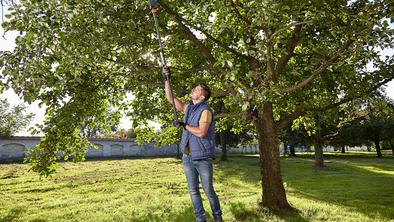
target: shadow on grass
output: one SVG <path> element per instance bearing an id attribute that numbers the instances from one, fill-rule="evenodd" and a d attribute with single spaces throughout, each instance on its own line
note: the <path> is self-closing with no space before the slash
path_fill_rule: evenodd
<path id="1" fill-rule="evenodd" d="M 230 211 L 234 216 L 237 221 L 256 221 L 262 219 L 261 216 L 262 215 L 257 209 L 251 210 L 253 209 L 247 209 L 244 203 L 240 202 L 235 202 L 237 203 L 231 203 L 230 206 Z"/>
<path id="2" fill-rule="evenodd" d="M 153 159 L 171 158 L 175 160 L 181 161 L 181 158 L 178 158 L 174 155 L 164 155 L 162 156 L 138 156 L 120 157 L 115 157 L 117 156 L 111 157 L 86 157 L 85 162 L 105 161 L 122 160 L 131 160 L 136 159 L 134 160 Z M 65 161 L 59 161 L 62 162 L 67 162 Z"/>
<path id="3" fill-rule="evenodd" d="M 195 221 L 195 218 L 193 212 L 193 208 L 191 207 L 186 207 L 181 210 L 182 211 L 170 212 L 164 216 L 161 214 L 156 214 L 153 212 L 148 213 L 143 215 L 133 216 L 132 216 L 125 218 L 123 216 L 115 217 L 114 216 L 113 221 L 123 221 L 144 222 L 159 222 L 163 221 L 182 222 Z M 161 210 L 166 211 L 166 208 Z"/>
<path id="4" fill-rule="evenodd" d="M 236 221 L 246 221 L 250 222 L 254 221 L 258 222 L 259 221 L 268 221 L 274 216 L 278 217 L 285 221 L 304 222 L 308 221 L 308 220 L 301 216 L 300 212 L 296 209 L 292 210 L 270 211 L 263 208 L 259 208 L 257 205 L 253 208 L 247 208 L 245 204 L 241 202 L 230 203 L 230 210 L 231 214 L 233 214 Z"/>
<path id="5" fill-rule="evenodd" d="M 230 178 L 240 179 L 244 182 L 254 184 L 259 183 L 261 180 L 259 160 L 259 157 L 254 155 L 253 156 L 229 155 L 228 160 L 224 161 L 218 161 L 215 165 L 215 171 L 214 173 L 217 181 L 226 181 Z"/>
<path id="6" fill-rule="evenodd" d="M 185 208 L 179 213 L 175 215 L 168 217 L 170 218 L 174 218 L 173 221 L 176 222 L 193 221 L 195 220 L 194 213 L 193 213 L 194 211 L 192 207 L 188 207 L 186 208 Z"/>
<path id="7" fill-rule="evenodd" d="M 344 153 L 338 152 L 324 152 L 324 158 L 327 159 L 372 159 L 370 158 L 377 159 L 394 159 L 394 156 L 391 154 L 385 153 L 384 152 L 382 157 L 378 158 L 376 152 L 348 152 Z M 314 152 L 304 152 L 302 153 L 296 153 L 297 156 L 294 158 L 305 158 L 314 159 Z M 283 156 L 285 158 L 293 158 L 295 157 Z"/>
<path id="8" fill-rule="evenodd" d="M 29 193 L 43 193 L 47 192 L 54 191 L 62 189 L 67 186 L 56 186 L 58 187 L 53 186 L 51 187 L 44 187 L 30 188 L 21 190 L 16 192 L 17 193 L 22 193 L 20 194 Z"/>
<path id="9" fill-rule="evenodd" d="M 394 196 L 394 191 L 391 186 L 394 184 L 394 174 L 383 173 L 378 171 L 384 170 L 389 171 L 394 169 L 394 159 L 378 159 L 372 156 L 349 155 L 345 157 L 337 155 L 330 155 L 325 164 L 330 168 L 322 171 L 314 169 L 312 160 L 306 159 L 291 159 L 283 161 L 282 166 L 282 170 L 284 173 L 284 181 L 293 189 L 293 193 L 298 196 L 339 206 L 343 206 L 351 208 L 363 214 L 376 219 L 383 217 L 389 220 L 394 218 L 394 204 L 392 200 Z M 368 166 L 376 170 L 374 171 L 368 170 Z"/>
<path id="10" fill-rule="evenodd" d="M 372 218 L 385 218 L 389 220 L 394 218 L 394 190 L 391 188 L 394 183 L 394 174 L 389 173 L 394 171 L 394 158 L 389 156 L 381 158 L 376 158 L 373 154 L 369 155 L 354 153 L 349 153 L 345 155 L 337 154 L 325 154 L 326 164 L 328 167 L 323 170 L 314 169 L 313 154 L 304 154 L 300 155 L 296 158 L 281 158 L 281 166 L 283 178 L 292 191 L 288 191 L 298 196 L 334 205 L 348 207 Z M 259 169 L 259 160 L 258 156 L 239 156 L 229 156 L 229 161 L 222 162 L 218 163 L 219 172 L 215 171 L 218 176 L 220 181 L 227 181 L 233 179 L 241 180 L 252 185 L 256 186 L 261 180 Z M 244 221 L 255 220 L 260 215 L 265 213 L 257 210 L 248 210 L 241 204 L 236 204 L 231 208 L 238 221 Z M 297 213 L 290 213 L 278 212 L 274 215 L 285 218 L 286 221 L 306 221 Z"/>
<path id="11" fill-rule="evenodd" d="M 1 218 L 0 217 L 0 222 L 7 222 L 18 221 L 18 220 L 21 215 L 25 210 L 22 208 L 12 208 L 8 213 L 8 214 Z"/>

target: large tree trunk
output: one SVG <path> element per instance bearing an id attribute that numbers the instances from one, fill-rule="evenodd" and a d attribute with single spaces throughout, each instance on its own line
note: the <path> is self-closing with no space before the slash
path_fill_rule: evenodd
<path id="1" fill-rule="evenodd" d="M 290 156 L 292 157 L 296 157 L 295 151 L 295 147 L 294 144 L 291 144 L 289 147 L 290 152 Z"/>
<path id="2" fill-rule="evenodd" d="M 394 144 L 391 144 L 392 154 L 394 157 Z"/>
<path id="3" fill-rule="evenodd" d="M 315 167 L 318 168 L 324 168 L 324 164 L 323 151 L 322 144 L 318 142 L 317 142 L 315 146 Z"/>
<path id="4" fill-rule="evenodd" d="M 227 160 L 227 153 L 226 144 L 226 140 L 225 136 L 226 138 L 225 132 L 221 132 L 220 135 L 220 142 L 222 151 L 221 160 L 223 161 Z"/>
<path id="5" fill-rule="evenodd" d="M 295 150 L 295 146 L 297 134 L 296 133 L 292 133 L 290 136 L 289 143 L 290 157 L 296 157 Z"/>
<path id="6" fill-rule="evenodd" d="M 263 112 L 260 112 L 257 118 L 254 122 L 258 136 L 259 144 L 260 167 L 262 178 L 262 206 L 272 210 L 283 209 L 292 209 L 287 200 L 280 171 L 280 164 L 279 151 L 277 148 L 278 143 L 277 138 L 277 132 L 274 123 L 272 103 L 266 103 L 263 107 Z"/>
<path id="7" fill-rule="evenodd" d="M 345 146 L 342 146 L 341 148 L 341 152 L 344 153 L 345 153 Z"/>
<path id="8" fill-rule="evenodd" d="M 382 157 L 380 145 L 380 141 L 379 140 L 375 140 L 377 141 L 374 141 L 376 147 L 377 157 Z"/>

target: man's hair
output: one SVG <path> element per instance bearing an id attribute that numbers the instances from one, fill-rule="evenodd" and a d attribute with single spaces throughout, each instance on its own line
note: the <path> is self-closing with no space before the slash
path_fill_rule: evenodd
<path id="1" fill-rule="evenodd" d="M 206 84 L 202 83 L 198 85 L 204 89 L 203 92 L 203 94 L 205 98 L 204 101 L 206 101 L 210 98 L 211 94 L 210 88 L 206 85 Z"/>

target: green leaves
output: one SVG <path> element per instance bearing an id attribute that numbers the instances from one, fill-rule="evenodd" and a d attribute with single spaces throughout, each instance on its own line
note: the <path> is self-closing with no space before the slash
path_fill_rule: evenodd
<path id="1" fill-rule="evenodd" d="M 7 99 L 0 99 L 0 136 L 12 136 L 21 131 L 28 125 L 34 116 L 35 115 L 31 113 L 27 113 L 25 105 L 21 104 L 11 107 Z"/>
<path id="2" fill-rule="evenodd" d="M 392 39 L 393 28 L 384 19 L 391 16 L 386 9 L 387 3 L 338 1 L 336 5 L 325 1 L 201 1 L 197 4 L 187 4 L 170 0 L 165 2 L 169 10 L 161 9 L 159 17 L 160 30 L 163 40 L 165 53 L 173 68 L 173 84 L 175 95 L 186 100 L 189 90 L 197 84 L 203 82 L 207 83 L 215 94 L 222 91 L 228 97 L 218 96 L 224 103 L 225 113 L 232 117 L 228 119 L 218 119 L 221 130 L 231 129 L 235 132 L 241 132 L 243 128 L 249 128 L 252 119 L 244 115 L 252 111 L 257 113 L 266 102 L 273 103 L 276 122 L 287 120 L 300 110 L 312 110 L 338 102 L 342 98 L 362 96 L 374 86 L 387 80 L 392 72 L 392 60 L 382 62 L 372 48 L 387 47 Z M 171 120 L 171 105 L 164 99 L 159 63 L 158 45 L 150 12 L 141 1 L 52 1 L 24 1 L 22 5 L 17 5 L 10 14 L 10 20 L 3 24 L 6 30 L 18 30 L 21 34 L 16 41 L 17 46 L 13 52 L 1 52 L 0 57 L 6 87 L 10 86 L 27 101 L 41 100 L 47 107 L 45 125 L 40 128 L 46 135 L 31 160 L 35 170 L 50 173 L 58 152 L 80 159 L 85 143 L 81 130 L 83 126 L 93 127 L 107 124 L 107 112 L 110 108 L 130 115 L 135 128 L 139 128 L 144 140 L 162 144 L 176 142 L 179 133 L 168 124 Z M 372 74 L 361 70 L 370 60 L 380 69 Z M 159 122 L 164 126 L 158 133 L 146 127 L 149 121 Z M 308 83 L 287 93 L 277 94 L 275 92 L 303 83 L 306 79 Z M 219 114 L 218 102 L 215 97 L 210 102 Z M 344 50 L 340 49 L 350 39 L 354 43 Z M 115 123 L 120 115 L 112 115 L 110 120 Z M 126 99 L 127 92 L 133 95 L 132 102 Z"/>

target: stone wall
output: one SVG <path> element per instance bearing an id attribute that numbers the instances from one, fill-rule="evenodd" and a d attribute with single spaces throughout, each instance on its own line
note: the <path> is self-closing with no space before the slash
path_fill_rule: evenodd
<path id="1" fill-rule="evenodd" d="M 152 144 L 137 145 L 134 139 L 127 139 L 93 138 L 89 140 L 94 146 L 96 148 L 89 148 L 85 156 L 87 158 L 106 158 L 119 157 L 117 158 L 126 157 L 144 157 L 167 156 L 176 156 L 177 152 L 177 148 L 176 145 L 172 145 L 160 147 L 157 147 Z M 40 142 L 41 137 L 0 137 L 0 162 L 10 162 L 16 160 L 22 160 L 25 156 L 25 151 L 34 147 Z M 226 148 L 228 153 L 251 154 L 258 154 L 259 150 L 257 145 L 253 145 L 249 146 L 231 147 Z M 295 148 L 295 152 L 314 152 L 310 148 L 302 147 L 300 148 Z M 349 148 L 346 150 L 366 150 L 366 147 L 357 147 L 355 148 Z M 334 147 L 325 147 L 323 152 L 334 151 Z M 283 153 L 284 151 L 283 147 L 279 147 L 279 152 Z M 220 153 L 221 149 L 217 147 L 215 152 Z"/>
<path id="2" fill-rule="evenodd" d="M 85 156 L 87 158 L 99 158 L 122 157 L 137 157 L 160 156 L 175 156 L 177 152 L 176 145 L 172 145 L 160 147 L 157 147 L 152 144 L 137 145 L 134 139 L 106 139 L 108 138 L 98 139 L 94 138 L 89 140 L 96 148 L 89 148 Z M 40 142 L 41 137 L 0 137 L 0 162 L 5 162 L 24 159 L 25 155 L 25 151 L 34 147 Z"/>

